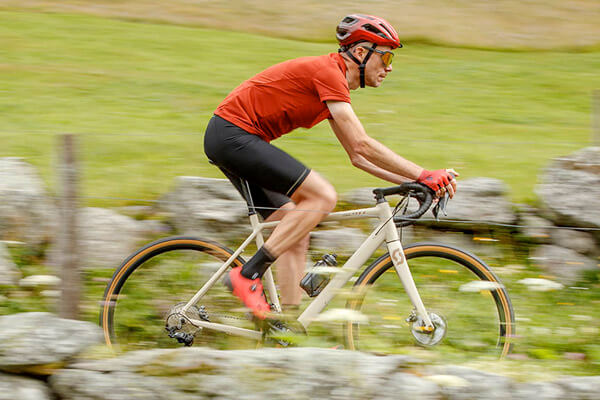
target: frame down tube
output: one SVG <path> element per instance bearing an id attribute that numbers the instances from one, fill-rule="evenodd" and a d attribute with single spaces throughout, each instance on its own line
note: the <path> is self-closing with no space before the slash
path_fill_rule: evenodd
<path id="1" fill-rule="evenodd" d="M 384 209 L 387 209 L 387 214 L 392 215 L 387 202 L 386 202 L 377 205 L 375 208 L 363 210 L 368 211 L 377 210 L 381 224 L 376 228 L 347 261 L 342 268 L 340 268 L 331 281 L 315 299 L 310 304 L 299 317 L 298 320 L 303 326 L 306 329 L 314 319 L 327 305 L 336 294 L 367 261 L 376 250 L 385 240 L 385 232 L 382 227 L 388 219 L 382 217 L 385 213 Z M 342 219 L 351 218 L 351 214 L 347 213 L 341 213 L 337 215 L 331 214 L 332 219 Z M 387 222 L 393 225 L 393 221 Z M 369 214 L 367 212 L 361 215 Z M 353 218 L 356 219 L 356 213 Z"/>
<path id="2" fill-rule="evenodd" d="M 375 206 L 379 214 L 380 224 L 354 253 L 326 287 L 311 303 L 300 316 L 298 320 L 306 330 L 314 319 L 327 305 L 336 294 L 364 264 L 385 240 L 397 273 L 413 305 L 417 309 L 417 313 L 423 318 L 428 327 L 433 328 L 433 324 L 418 293 L 417 289 L 407 264 L 390 207 L 386 201 Z"/>

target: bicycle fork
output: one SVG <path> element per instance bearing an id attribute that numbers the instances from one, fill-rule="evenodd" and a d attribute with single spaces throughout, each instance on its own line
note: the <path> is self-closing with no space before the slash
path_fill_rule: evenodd
<path id="1" fill-rule="evenodd" d="M 426 310 L 418 291 L 407 262 L 401 243 L 396 225 L 393 221 L 392 214 L 390 207 L 381 207 L 381 213 L 387 222 L 383 228 L 385 229 L 386 244 L 392 261 L 397 274 L 401 281 L 416 311 L 416 316 L 414 312 L 407 318 L 407 322 L 414 322 L 417 314 L 421 318 L 425 325 L 419 328 L 422 332 L 427 333 L 433 332 L 435 328 L 433 323 L 429 315 Z"/>

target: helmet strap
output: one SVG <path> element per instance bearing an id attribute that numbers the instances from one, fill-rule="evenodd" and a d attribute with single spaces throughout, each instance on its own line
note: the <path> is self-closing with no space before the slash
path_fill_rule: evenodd
<path id="1" fill-rule="evenodd" d="M 345 53 L 349 56 L 349 58 L 357 64 L 358 64 L 359 71 L 360 77 L 360 87 L 363 88 L 365 87 L 365 70 L 366 64 L 371 56 L 373 52 L 372 50 L 369 50 L 367 54 L 362 61 L 362 62 L 357 59 L 351 52 L 351 49 L 347 49 Z M 377 46 L 377 44 L 373 43 L 372 47 L 374 50 Z"/>

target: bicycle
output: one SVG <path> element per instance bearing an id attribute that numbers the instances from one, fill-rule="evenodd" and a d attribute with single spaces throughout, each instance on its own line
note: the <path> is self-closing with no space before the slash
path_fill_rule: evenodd
<path id="1" fill-rule="evenodd" d="M 433 194 L 427 186 L 412 182 L 393 187 L 373 189 L 376 203 L 374 207 L 335 212 L 328 215 L 324 221 L 374 218 L 378 220 L 377 226 L 362 244 L 335 273 L 327 285 L 298 316 L 297 322 L 304 331 L 385 241 L 388 252 L 371 262 L 358 277 L 345 306 L 368 316 L 368 323 L 344 322 L 343 327 L 347 349 L 389 352 L 406 345 L 441 346 L 460 351 L 491 351 L 503 358 L 511 350 L 511 338 L 515 333 L 514 312 L 507 291 L 498 278 L 482 260 L 467 252 L 447 245 L 432 243 L 416 243 L 403 248 L 400 241 L 398 228 L 412 224 L 432 206 Z M 112 347 L 116 342 L 129 348 L 160 347 L 195 343 L 220 348 L 232 348 L 241 344 L 226 339 L 234 336 L 258 343 L 265 339 L 268 329 L 287 330 L 281 324 L 268 327 L 257 323 L 220 281 L 229 267 L 243 266 L 242 252 L 254 240 L 259 247 L 263 244 L 262 230 L 276 226 L 278 222 L 260 223 L 251 199 L 247 203 L 252 232 L 235 251 L 213 241 L 190 237 L 170 237 L 152 242 L 131 255 L 115 272 L 106 288 L 100 312 L 100 320 L 106 343 Z M 271 269 L 263 277 L 265 291 L 275 313 L 281 310 Z M 406 215 L 410 198 L 418 199 L 419 209 Z M 385 198 L 394 195 L 403 196 L 395 208 Z M 206 280 L 200 290 L 193 289 L 193 282 Z M 443 198 L 434 208 L 436 214 L 445 203 Z"/>

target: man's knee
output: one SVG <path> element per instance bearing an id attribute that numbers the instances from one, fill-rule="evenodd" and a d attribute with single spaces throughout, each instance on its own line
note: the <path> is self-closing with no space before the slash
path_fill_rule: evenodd
<path id="1" fill-rule="evenodd" d="M 331 184 L 327 183 L 327 188 L 323 187 L 323 191 L 321 194 L 321 198 L 323 202 L 324 206 L 323 206 L 325 210 L 330 211 L 332 211 L 335 207 L 337 203 L 337 193 Z"/>
<path id="2" fill-rule="evenodd" d="M 291 198 L 297 202 L 304 200 L 307 200 L 318 203 L 320 209 L 329 212 L 335 208 L 337 201 L 337 194 L 334 187 L 326 180 L 314 171 L 311 171 L 309 175 L 294 194 Z"/>

